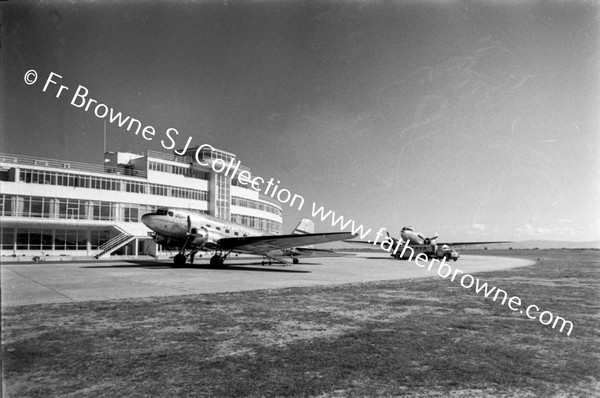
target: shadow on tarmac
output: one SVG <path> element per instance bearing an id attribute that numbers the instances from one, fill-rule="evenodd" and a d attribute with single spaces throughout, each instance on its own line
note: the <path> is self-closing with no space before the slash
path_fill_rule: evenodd
<path id="1" fill-rule="evenodd" d="M 154 261 L 140 261 L 129 260 L 121 262 L 128 264 L 97 265 L 83 266 L 79 268 L 101 269 L 120 268 L 135 268 L 158 269 L 209 269 L 229 271 L 242 271 L 274 272 L 295 273 L 310 273 L 312 272 L 307 270 L 289 269 L 281 265 L 264 266 L 259 263 L 239 263 L 229 262 L 225 265 L 221 267 L 215 267 L 208 264 L 188 264 L 181 266 L 175 266 L 174 264 L 162 263 Z M 304 266 L 309 263 L 303 263 Z"/>

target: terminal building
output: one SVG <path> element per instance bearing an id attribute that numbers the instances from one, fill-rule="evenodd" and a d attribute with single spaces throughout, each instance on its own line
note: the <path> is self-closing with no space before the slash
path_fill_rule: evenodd
<path id="1" fill-rule="evenodd" d="M 1 256 L 85 256 L 106 257 L 112 255 L 161 255 L 161 247 L 153 242 L 148 228 L 140 222 L 142 215 L 165 207 L 193 210 L 272 233 L 280 233 L 282 226 L 282 207 L 260 197 L 259 193 L 251 188 L 212 170 L 211 162 L 218 158 L 228 163 L 236 155 L 220 150 L 203 149 L 199 151 L 199 160 L 208 166 L 202 166 L 195 161 L 196 148 L 191 148 L 181 156 L 152 151 L 142 154 L 122 152 L 105 152 L 105 164 L 99 165 L 0 153 L 0 194 Z"/>

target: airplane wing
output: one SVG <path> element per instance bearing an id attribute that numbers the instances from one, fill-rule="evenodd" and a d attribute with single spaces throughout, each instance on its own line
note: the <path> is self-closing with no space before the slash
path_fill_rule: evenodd
<path id="1" fill-rule="evenodd" d="M 381 243 L 386 241 L 379 241 L 375 243 L 372 242 L 374 241 L 364 240 L 345 240 L 342 242 L 347 243 L 357 244 L 368 245 L 374 247 L 380 247 Z M 394 246 L 398 241 L 399 240 L 392 238 L 394 241 Z M 401 245 L 405 242 L 401 241 Z"/>
<path id="2" fill-rule="evenodd" d="M 436 244 L 441 245 L 456 246 L 469 245 L 490 244 L 510 243 L 513 241 L 490 241 L 486 242 L 478 241 L 476 242 L 460 242 L 446 243 L 448 242 L 440 243 L 439 242 Z"/>
<path id="3" fill-rule="evenodd" d="M 478 241 L 476 242 L 455 242 L 451 243 L 447 242 L 436 242 L 436 244 L 442 246 L 444 245 L 453 246 L 471 245 L 490 244 L 511 243 L 513 241 L 488 241 L 486 242 Z M 379 246 L 380 241 L 375 245 L 370 241 L 347 240 L 344 240 L 344 242 L 349 243 L 356 243 L 365 245 L 368 244 L 372 246 Z M 394 240 L 396 243 L 397 241 L 395 238 Z M 405 244 L 402 241 L 401 244 Z"/>
<path id="4" fill-rule="evenodd" d="M 222 249 L 226 251 L 231 250 L 235 251 L 239 250 L 263 255 L 267 252 L 278 249 L 284 249 L 288 248 L 335 241 L 349 239 L 356 235 L 345 232 L 334 233 L 281 235 L 254 236 L 235 238 L 223 238 L 218 242 Z"/>
<path id="5" fill-rule="evenodd" d="M 311 256 L 312 257 L 341 257 L 350 256 L 353 254 L 344 253 L 340 253 L 333 250 L 325 249 L 320 249 L 300 247 L 297 247 L 293 249 L 295 250 L 294 256 L 297 257 Z"/>

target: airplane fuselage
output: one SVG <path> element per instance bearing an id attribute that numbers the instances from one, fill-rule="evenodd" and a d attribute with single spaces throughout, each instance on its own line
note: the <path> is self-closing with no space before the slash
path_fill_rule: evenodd
<path id="1" fill-rule="evenodd" d="M 204 243 L 208 246 L 222 238 L 254 236 L 273 235 L 260 230 L 224 220 L 204 214 L 191 211 L 181 211 L 173 209 L 158 210 L 156 213 L 146 214 L 142 216 L 142 222 L 149 228 L 154 231 L 157 237 L 179 242 L 187 239 L 189 233 L 198 238 L 206 238 Z M 188 226 L 188 216 L 189 218 L 190 226 Z"/>
<path id="2" fill-rule="evenodd" d="M 401 230 L 400 234 L 403 241 L 408 241 L 414 245 L 427 245 L 434 244 L 436 239 L 437 239 L 437 235 L 431 238 L 424 237 L 426 236 L 413 230 L 412 227 L 405 227 Z"/>

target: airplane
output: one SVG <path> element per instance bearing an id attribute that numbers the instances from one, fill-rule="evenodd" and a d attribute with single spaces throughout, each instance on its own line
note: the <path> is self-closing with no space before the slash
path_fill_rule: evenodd
<path id="1" fill-rule="evenodd" d="M 387 231 L 387 241 L 381 243 L 387 243 L 388 249 L 394 249 L 391 256 L 397 259 L 408 258 L 422 253 L 427 258 L 431 258 L 441 260 L 443 259 L 457 261 L 459 257 L 459 253 L 450 246 L 459 246 L 503 243 L 511 242 L 509 241 L 448 242 L 440 243 L 437 242 L 438 237 L 437 233 L 432 237 L 427 237 L 420 233 L 415 231 L 412 227 L 408 226 L 402 228 L 400 233 L 401 239 L 392 238 Z M 377 244 L 370 241 L 355 241 L 349 240 L 344 242 L 357 243 L 367 243 L 372 245 Z M 404 247 L 411 248 L 413 251 L 404 250 Z"/>
<path id="2" fill-rule="evenodd" d="M 448 260 L 452 259 L 456 262 L 459 257 L 459 253 L 449 247 L 451 246 L 460 246 L 473 245 L 488 244 L 507 243 L 510 241 L 493 241 L 461 242 L 451 242 L 437 243 L 438 236 L 437 233 L 432 237 L 426 237 L 422 234 L 415 231 L 412 227 L 408 226 L 407 227 L 403 227 L 400 234 L 403 241 L 402 244 L 408 241 L 410 247 L 412 247 L 416 252 L 420 245 L 426 246 L 420 249 L 429 257 L 441 259 L 445 257 Z M 397 252 L 394 258 L 399 258 Z"/>
<path id="3" fill-rule="evenodd" d="M 144 214 L 140 219 L 147 227 L 153 231 L 152 235 L 155 242 L 164 246 L 177 248 L 179 252 L 174 258 L 174 264 L 178 266 L 185 265 L 187 258 L 193 263 L 194 257 L 198 250 L 211 251 L 216 252 L 209 261 L 211 266 L 222 266 L 229 253 L 246 253 L 259 255 L 286 264 L 290 264 L 281 257 L 286 256 L 294 258 L 299 255 L 301 250 L 294 252 L 303 246 L 347 239 L 356 236 L 346 232 L 322 233 L 308 233 L 297 228 L 296 234 L 284 235 L 268 234 L 260 230 L 193 211 L 170 209 L 160 209 L 153 213 Z"/>

